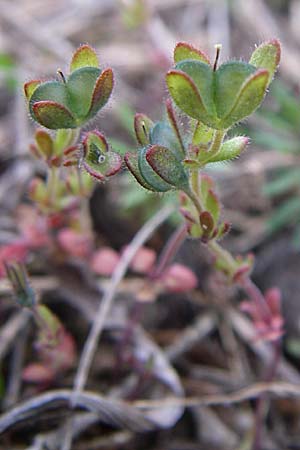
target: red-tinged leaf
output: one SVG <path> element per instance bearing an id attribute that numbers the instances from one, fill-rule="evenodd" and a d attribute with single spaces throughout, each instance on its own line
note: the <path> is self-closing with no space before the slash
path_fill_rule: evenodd
<path id="1" fill-rule="evenodd" d="M 200 94 L 194 82 L 191 77 L 184 72 L 180 70 L 172 70 L 167 73 L 166 80 L 169 91 L 174 101 L 178 107 L 188 115 L 196 119 L 211 123 L 211 119 L 204 105 Z"/>
<path id="2" fill-rule="evenodd" d="M 269 76 L 269 71 L 264 69 L 258 69 L 254 74 L 249 76 L 246 80 L 242 86 L 230 111 L 222 121 L 222 127 L 227 128 L 231 126 L 235 123 L 250 115 L 261 103 L 265 95 L 268 84 Z"/>
<path id="3" fill-rule="evenodd" d="M 94 131 L 87 132 L 82 142 L 84 151 L 84 156 L 88 156 L 87 155 L 90 149 L 91 145 L 96 145 L 97 149 L 103 153 L 105 153 L 109 151 L 109 146 L 107 141 L 105 137 L 101 132 L 97 130 L 92 130 Z M 97 161 L 93 161 L 95 162 L 99 162 L 97 157 Z"/>
<path id="4" fill-rule="evenodd" d="M 26 97 L 27 100 L 29 101 L 32 95 L 35 90 L 42 82 L 41 80 L 32 80 L 30 81 L 25 83 L 24 86 L 24 93 Z"/>
<path id="5" fill-rule="evenodd" d="M 277 39 L 273 39 L 265 42 L 255 49 L 250 59 L 249 63 L 254 65 L 255 67 L 263 69 L 267 69 L 269 72 L 269 79 L 268 83 L 270 83 L 279 64 L 281 55 L 281 48 L 280 43 Z"/>
<path id="6" fill-rule="evenodd" d="M 78 161 L 74 159 L 72 159 L 64 161 L 63 165 L 64 167 L 68 167 L 77 166 L 78 165 Z"/>
<path id="7" fill-rule="evenodd" d="M 210 61 L 208 57 L 205 53 L 189 44 L 184 42 L 178 42 L 174 50 L 174 59 L 175 63 L 177 63 L 183 60 L 190 59 L 194 60 L 198 60 L 205 63 L 210 64 Z"/>
<path id="8" fill-rule="evenodd" d="M 113 175 L 119 171 L 122 164 L 122 160 L 121 156 L 117 153 L 109 150 L 108 144 L 103 134 L 96 130 L 87 133 L 83 141 L 83 146 L 84 152 L 83 156 L 84 162 L 84 166 L 88 173 L 102 181 L 102 178 L 109 177 Z"/>
<path id="9" fill-rule="evenodd" d="M 60 157 L 58 156 L 55 156 L 51 157 L 48 161 L 48 163 L 49 167 L 55 167 L 57 168 L 61 166 L 62 161 Z"/>
<path id="10" fill-rule="evenodd" d="M 95 85 L 92 97 L 90 109 L 88 113 L 88 117 L 90 118 L 97 114 L 97 113 L 107 102 L 111 94 L 113 88 L 114 80 L 113 73 L 112 69 L 108 68 L 108 69 L 104 70 L 98 78 Z"/>
<path id="11" fill-rule="evenodd" d="M 118 153 L 109 151 L 106 155 L 107 159 L 107 167 L 104 173 L 106 177 L 109 177 L 114 175 L 119 172 L 122 166 L 122 158 Z"/>
<path id="12" fill-rule="evenodd" d="M 70 72 L 72 72 L 83 67 L 98 67 L 99 63 L 97 55 L 94 49 L 85 43 L 84 45 L 82 45 L 77 49 L 73 55 L 70 66 Z"/>
<path id="13" fill-rule="evenodd" d="M 39 151 L 39 150 L 36 145 L 32 144 L 30 144 L 29 147 L 29 149 L 31 153 L 35 158 L 40 159 L 42 156 L 40 152 Z"/>
<path id="14" fill-rule="evenodd" d="M 125 154 L 125 158 L 124 158 L 126 166 L 135 178 L 140 185 L 146 189 L 152 191 L 152 192 L 156 192 L 156 190 L 148 183 L 146 181 L 141 174 L 138 164 L 138 155 L 133 153 L 129 152 Z"/>
<path id="15" fill-rule="evenodd" d="M 40 101 L 33 104 L 32 108 L 34 116 L 37 122 L 49 129 L 74 128 L 77 126 L 76 121 L 69 110 L 60 104 L 56 102 L 52 101 Z"/>
<path id="16" fill-rule="evenodd" d="M 53 141 L 49 133 L 44 130 L 40 129 L 36 131 L 35 135 L 35 139 L 37 144 L 40 151 L 46 158 L 50 158 L 53 152 Z"/>
<path id="17" fill-rule="evenodd" d="M 139 113 L 137 113 L 134 118 L 134 127 L 137 140 L 140 145 L 145 146 L 149 144 L 150 142 L 150 132 L 154 125 L 150 118 L 148 118 L 145 114 Z"/>
<path id="18" fill-rule="evenodd" d="M 86 160 L 83 161 L 83 166 L 88 173 L 92 176 L 100 181 L 105 181 L 107 177 L 113 176 L 121 169 L 122 165 L 122 159 L 120 155 L 114 152 L 109 151 L 105 154 L 100 155 L 104 157 L 104 159 L 98 163 L 94 163 L 90 161 Z"/>
<path id="19" fill-rule="evenodd" d="M 216 237 L 218 239 L 220 239 L 224 237 L 229 231 L 231 226 L 229 222 L 224 222 L 219 226 L 218 231 Z"/>
<path id="20" fill-rule="evenodd" d="M 183 189 L 187 188 L 188 184 L 188 179 L 185 171 L 181 163 L 170 149 L 157 145 L 153 145 L 148 148 L 145 155 L 148 163 L 152 168 L 164 181 L 172 186 Z"/>
<path id="21" fill-rule="evenodd" d="M 213 217 L 208 211 L 205 211 L 200 214 L 200 222 L 203 232 L 203 240 L 205 241 L 210 237 L 213 232 L 215 225 Z"/>
<path id="22" fill-rule="evenodd" d="M 205 202 L 205 206 L 212 216 L 215 223 L 217 223 L 219 218 L 220 212 L 220 202 L 217 196 L 213 190 L 209 188 Z"/>
<path id="23" fill-rule="evenodd" d="M 63 153 L 65 155 L 63 156 L 67 156 L 74 155 L 77 151 L 78 153 L 78 146 L 76 145 L 72 145 L 74 146 L 71 146 L 65 149 Z"/>
<path id="24" fill-rule="evenodd" d="M 84 169 L 85 169 L 87 173 L 97 180 L 97 181 L 104 182 L 106 181 L 105 176 L 96 170 L 92 168 L 89 164 L 84 161 L 83 161 L 82 165 Z"/>

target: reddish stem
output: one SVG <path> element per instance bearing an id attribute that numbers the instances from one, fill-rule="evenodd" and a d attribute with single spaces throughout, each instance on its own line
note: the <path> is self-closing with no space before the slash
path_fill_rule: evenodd
<path id="1" fill-rule="evenodd" d="M 167 242 L 160 256 L 158 263 L 149 276 L 150 279 L 154 279 L 158 278 L 163 272 L 167 266 L 171 263 L 183 241 L 185 240 L 187 232 L 186 224 L 184 224 L 179 226 L 171 236 Z"/>

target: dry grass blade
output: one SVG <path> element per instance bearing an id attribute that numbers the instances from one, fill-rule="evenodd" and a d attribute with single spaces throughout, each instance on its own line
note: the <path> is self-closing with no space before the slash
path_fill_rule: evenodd
<path id="1" fill-rule="evenodd" d="M 183 406 L 187 407 L 200 406 L 230 405 L 258 398 L 263 394 L 267 393 L 277 397 L 285 397 L 296 398 L 300 397 L 300 385 L 292 383 L 282 382 L 275 382 L 267 383 L 261 382 L 263 383 L 257 383 L 234 392 L 225 394 L 209 395 L 200 397 L 180 398 L 170 398 L 162 400 L 141 400 L 131 403 L 135 406 L 142 409 L 155 408 L 160 408 L 168 406 Z"/>
<path id="2" fill-rule="evenodd" d="M 72 405 L 77 404 L 78 396 L 85 386 L 97 346 L 107 318 L 112 306 L 117 287 L 124 277 L 131 261 L 140 247 L 148 240 L 158 226 L 166 220 L 174 210 L 173 206 L 167 206 L 161 210 L 146 223 L 135 236 L 123 254 L 112 276 L 110 284 L 106 290 L 103 297 L 98 310 L 95 315 L 90 332 L 84 346 L 74 383 L 74 389 L 71 401 Z M 72 443 L 72 420 L 67 427 L 65 437 L 61 448 L 64 450 L 70 450 Z"/>
<path id="3" fill-rule="evenodd" d="M 113 301 L 116 290 L 118 286 L 125 274 L 131 261 L 138 250 L 149 238 L 158 226 L 166 220 L 174 210 L 174 208 L 169 206 L 160 210 L 160 211 L 145 224 L 135 236 L 125 251 L 112 276 L 111 282 L 104 295 L 97 313 L 96 313 L 91 330 L 84 347 L 79 364 L 78 370 L 75 378 L 74 387 L 74 396 L 83 389 L 87 379 L 89 371 L 98 342 Z"/>
<path id="4" fill-rule="evenodd" d="M 152 421 L 140 413 L 138 409 L 131 405 L 113 400 L 109 400 L 99 395 L 89 392 L 77 393 L 75 407 L 85 409 L 98 415 L 100 420 L 109 425 L 124 428 L 136 432 L 143 432 L 152 430 L 156 427 Z M 36 417 L 50 409 L 57 407 L 68 407 L 72 396 L 72 390 L 55 390 L 37 396 L 12 409 L 8 412 L 0 417 L 0 434 L 19 423 Z"/>

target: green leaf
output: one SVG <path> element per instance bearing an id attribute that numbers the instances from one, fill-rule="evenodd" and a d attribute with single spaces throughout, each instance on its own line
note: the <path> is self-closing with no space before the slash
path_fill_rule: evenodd
<path id="1" fill-rule="evenodd" d="M 214 156 L 212 158 L 208 159 L 208 162 L 211 163 L 223 161 L 230 160 L 239 156 L 241 153 L 246 147 L 249 141 L 249 138 L 242 136 L 237 136 L 223 143 L 221 147 L 219 152 Z"/>
<path id="2" fill-rule="evenodd" d="M 175 69 L 183 72 L 187 74 L 193 81 L 198 91 L 200 96 L 207 115 L 212 117 L 216 117 L 216 110 L 214 102 L 214 73 L 209 65 L 199 61 L 182 61 L 175 65 Z"/>
<path id="3" fill-rule="evenodd" d="M 89 151 L 90 146 L 93 145 L 97 147 L 97 149 L 103 153 L 105 153 L 109 151 L 109 147 L 107 141 L 105 137 L 102 133 L 97 130 L 93 131 L 87 132 L 83 141 L 83 145 L 85 154 L 86 155 Z"/>
<path id="4" fill-rule="evenodd" d="M 32 95 L 35 90 L 42 82 L 41 80 L 32 80 L 30 81 L 25 83 L 24 86 L 24 93 L 26 97 L 27 100 L 29 101 Z"/>
<path id="5" fill-rule="evenodd" d="M 39 123 L 47 128 L 51 129 L 72 128 L 76 128 L 77 124 L 75 119 L 72 115 L 70 111 L 62 105 L 53 101 L 40 101 L 34 103 L 33 108 L 33 112 L 32 117 Z"/>
<path id="6" fill-rule="evenodd" d="M 98 67 L 99 63 L 97 55 L 94 49 L 90 47 L 91 46 L 85 44 L 81 46 L 77 49 L 73 55 L 70 66 L 70 72 L 72 72 L 83 67 Z"/>
<path id="7" fill-rule="evenodd" d="M 188 185 L 188 179 L 185 171 L 181 163 L 170 149 L 162 146 L 157 145 L 153 145 L 148 148 L 145 154 L 146 159 L 149 164 L 156 173 L 165 181 L 171 185 L 175 187 L 183 189 L 187 189 Z"/>
<path id="8" fill-rule="evenodd" d="M 211 215 L 213 219 L 215 224 L 217 224 L 220 214 L 220 203 L 217 196 L 216 195 L 212 189 L 209 189 L 206 198 L 205 205 L 207 210 Z"/>
<path id="9" fill-rule="evenodd" d="M 193 136 L 193 140 L 192 141 L 193 145 L 196 145 L 207 144 L 212 140 L 213 136 L 214 130 L 203 123 L 202 122 L 198 122 L 195 129 Z"/>
<path id="10" fill-rule="evenodd" d="M 84 156 L 82 164 L 86 171 L 95 178 L 101 181 L 105 181 L 106 177 L 109 177 L 115 174 L 120 170 L 122 163 L 122 159 L 120 155 L 110 150 L 107 142 L 103 134 L 96 130 L 87 133 L 83 142 Z"/>
<path id="11" fill-rule="evenodd" d="M 166 79 L 167 85 L 171 96 L 178 107 L 188 115 L 198 120 L 202 121 L 210 126 L 213 126 L 214 121 L 210 116 L 206 110 L 199 92 L 193 80 L 185 73 L 181 71 L 177 70 L 172 70 L 167 73 Z"/>
<path id="12" fill-rule="evenodd" d="M 33 113 L 33 105 L 38 102 L 50 101 L 51 102 L 57 103 L 68 109 L 70 109 L 68 94 L 66 89 L 65 84 L 57 81 L 50 81 L 41 84 L 35 88 L 31 95 L 29 103 L 30 112 L 34 119 L 36 120 Z"/>
<path id="13" fill-rule="evenodd" d="M 65 149 L 73 144 L 74 144 L 77 139 L 78 135 L 77 130 L 67 129 L 58 129 L 56 133 L 54 142 L 55 152 L 56 155 L 60 155 L 64 149 Z"/>
<path id="14" fill-rule="evenodd" d="M 183 42 L 178 42 L 174 50 L 174 59 L 175 63 L 177 63 L 183 60 L 191 59 L 192 60 L 198 60 L 204 63 L 209 64 L 210 64 L 210 62 L 208 56 L 203 52 L 197 49 L 191 45 L 187 43 Z"/>
<path id="15" fill-rule="evenodd" d="M 100 69 L 92 67 L 85 67 L 72 72 L 67 81 L 66 85 L 69 103 L 71 111 L 79 118 L 85 118 L 88 114 L 91 107 L 92 96 L 96 82 L 100 74 Z"/>
<path id="16" fill-rule="evenodd" d="M 93 92 L 92 96 L 90 109 L 88 113 L 88 118 L 91 118 L 98 113 L 99 110 L 106 104 L 109 99 L 112 92 L 114 82 L 113 73 L 112 69 L 108 68 L 108 69 L 104 70 L 96 81 Z"/>
<path id="17" fill-rule="evenodd" d="M 53 141 L 50 135 L 45 131 L 40 129 L 36 131 L 35 135 L 35 139 L 38 147 L 41 152 L 46 158 L 50 158 L 52 156 L 54 147 L 53 145 Z"/>
<path id="18" fill-rule="evenodd" d="M 280 60 L 281 53 L 281 49 L 280 44 L 278 40 L 274 39 L 263 43 L 258 47 L 256 48 L 251 57 L 249 63 L 253 65 L 257 68 L 264 69 L 268 70 L 269 73 L 268 84 L 271 82 Z"/>
<path id="19" fill-rule="evenodd" d="M 145 147 L 139 152 L 138 163 L 139 170 L 143 178 L 145 179 L 146 183 L 150 185 L 155 191 L 160 192 L 164 192 L 168 191 L 173 188 L 169 183 L 162 179 L 162 177 L 157 174 L 153 169 L 146 159 L 146 154 L 150 146 Z"/>
<path id="20" fill-rule="evenodd" d="M 156 191 L 149 183 L 148 184 L 142 175 L 139 169 L 138 160 L 138 155 L 133 153 L 126 153 L 126 154 L 124 159 L 127 167 L 132 174 L 141 186 L 153 192 L 157 192 Z"/>
<path id="21" fill-rule="evenodd" d="M 227 116 L 233 108 L 237 100 L 237 97 L 244 83 L 248 78 L 251 75 L 256 72 L 256 68 L 253 66 L 243 62 L 233 61 L 222 64 L 215 73 L 215 98 L 217 113 L 219 118 L 223 118 Z"/>
<path id="22" fill-rule="evenodd" d="M 176 156 L 180 160 L 183 156 L 181 148 L 176 135 L 171 127 L 168 123 L 164 122 L 157 122 L 150 131 L 150 135 L 149 136 L 151 145 L 159 145 L 164 147 L 168 147 Z"/>
<path id="23" fill-rule="evenodd" d="M 120 155 L 114 152 L 109 151 L 103 155 L 94 144 L 92 144 L 90 150 L 89 154 L 82 164 L 85 169 L 89 174 L 95 178 L 100 181 L 105 181 L 106 177 L 114 176 L 121 168 L 122 164 L 122 159 Z"/>
<path id="24" fill-rule="evenodd" d="M 260 69 L 247 79 L 244 83 L 241 89 L 236 98 L 235 104 L 233 106 L 231 110 L 223 120 L 222 124 L 224 128 L 227 128 L 238 122 L 252 113 L 259 106 L 263 99 L 267 88 L 269 72 L 266 70 Z"/>
<path id="25" fill-rule="evenodd" d="M 145 114 L 139 113 L 137 113 L 134 118 L 134 127 L 137 140 L 140 145 L 145 146 L 149 144 L 150 144 L 150 132 L 152 128 L 154 125 L 150 118 L 148 118 Z"/>
<path id="26" fill-rule="evenodd" d="M 201 177 L 200 189 L 201 191 L 201 197 L 205 205 L 209 190 L 213 188 L 214 186 L 214 182 L 212 178 L 208 175 L 206 174 L 202 174 Z"/>

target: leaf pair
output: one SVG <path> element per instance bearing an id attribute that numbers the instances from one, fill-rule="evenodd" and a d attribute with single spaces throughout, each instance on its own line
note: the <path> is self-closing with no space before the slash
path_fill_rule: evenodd
<path id="1" fill-rule="evenodd" d="M 190 116 L 215 129 L 227 129 L 252 113 L 261 103 L 279 62 L 280 56 L 280 45 L 278 41 L 274 40 L 263 44 L 254 51 L 249 63 L 238 61 L 230 61 L 223 64 L 217 69 L 211 66 L 209 60 L 205 54 L 185 43 L 178 43 L 174 52 L 175 68 L 168 72 L 166 80 L 169 91 L 177 106 Z"/>
<path id="2" fill-rule="evenodd" d="M 63 75 L 61 81 L 49 81 L 43 82 L 39 80 L 34 80 L 30 81 L 24 85 L 25 94 L 29 103 L 29 108 L 32 118 L 39 123 L 49 129 L 77 128 L 95 116 L 98 112 L 107 102 L 111 94 L 113 86 L 113 70 L 109 68 L 103 71 L 99 69 L 97 56 L 94 50 L 86 44 L 77 49 L 73 56 L 70 67 L 70 75 L 66 80 Z"/>
<path id="3" fill-rule="evenodd" d="M 174 188 L 188 190 L 188 179 L 182 163 L 183 156 L 182 143 L 179 136 L 167 122 L 157 122 L 155 125 L 145 114 L 136 114 L 134 122 L 134 127 L 137 140 L 143 147 L 136 153 L 127 153 L 125 156 L 125 163 L 138 182 L 145 188 L 154 192 L 165 192 Z M 169 107 L 167 111 L 173 113 Z M 177 128 L 174 117 L 175 128 Z"/>
<path id="4" fill-rule="evenodd" d="M 165 192 L 175 188 L 184 190 L 188 190 L 188 180 L 187 175 L 180 161 L 169 148 L 158 145 L 149 145 L 141 149 L 138 154 L 128 153 L 125 156 L 125 163 L 138 182 L 145 188 L 154 192 Z"/>

